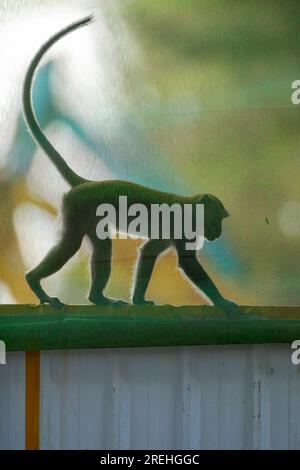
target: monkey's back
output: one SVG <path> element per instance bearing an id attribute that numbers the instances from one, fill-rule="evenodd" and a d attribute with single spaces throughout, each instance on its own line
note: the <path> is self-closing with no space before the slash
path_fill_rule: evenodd
<path id="1" fill-rule="evenodd" d="M 67 194 L 65 198 L 66 202 L 79 208 L 91 209 L 95 209 L 101 204 L 109 203 L 116 207 L 119 205 L 119 196 L 126 196 L 128 206 L 136 203 L 143 204 L 148 207 L 152 204 L 161 204 L 165 203 L 170 205 L 176 203 L 183 203 L 188 202 L 189 198 L 175 194 L 161 191 L 138 184 L 127 181 L 119 180 L 107 180 L 109 181 L 97 182 L 87 182 L 73 188 Z"/>

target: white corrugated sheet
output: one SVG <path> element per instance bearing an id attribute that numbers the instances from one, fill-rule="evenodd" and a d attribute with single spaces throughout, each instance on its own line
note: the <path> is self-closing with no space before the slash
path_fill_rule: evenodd
<path id="1" fill-rule="evenodd" d="M 25 355 L 22 351 L 17 353 L 9 353 L 6 357 L 6 365 L 0 365 L 0 449 L 23 449 L 25 440 L 25 422 L 24 418 L 25 396 Z"/>
<path id="2" fill-rule="evenodd" d="M 203 346 L 187 348 L 164 348 L 43 352 L 41 363 L 41 448 L 46 449 L 273 449 L 300 448 L 300 367 L 291 364 L 291 350 L 289 345 L 242 345 L 238 346 Z M 24 417 L 22 413 L 24 402 L 22 391 L 24 386 L 23 355 L 9 353 L 7 366 L 0 366 L 1 401 L 0 406 L 0 448 L 22 447 Z"/>

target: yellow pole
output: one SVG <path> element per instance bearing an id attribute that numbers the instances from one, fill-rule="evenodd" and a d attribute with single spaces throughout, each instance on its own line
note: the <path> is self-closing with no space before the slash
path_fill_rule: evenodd
<path id="1" fill-rule="evenodd" d="M 39 450 L 39 436 L 40 392 L 40 351 L 26 351 L 25 356 L 25 446 L 26 450 Z"/>

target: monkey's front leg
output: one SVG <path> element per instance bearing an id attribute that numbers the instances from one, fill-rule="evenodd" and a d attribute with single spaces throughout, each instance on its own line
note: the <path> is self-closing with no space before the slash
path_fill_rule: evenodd
<path id="1" fill-rule="evenodd" d="M 183 249 L 182 244 L 177 244 L 177 248 L 179 261 L 179 266 L 190 280 L 213 302 L 213 304 L 221 309 L 228 315 L 233 315 L 242 314 L 237 304 L 230 300 L 224 298 L 197 259 L 195 251 L 187 250 Z"/>
<path id="2" fill-rule="evenodd" d="M 150 239 L 144 243 L 140 249 L 140 253 L 137 266 L 135 277 L 135 283 L 133 293 L 132 302 L 137 305 L 146 304 L 153 305 L 155 302 L 145 300 L 145 294 L 152 274 L 157 257 L 170 246 L 171 242 L 168 240 L 152 240 Z"/>

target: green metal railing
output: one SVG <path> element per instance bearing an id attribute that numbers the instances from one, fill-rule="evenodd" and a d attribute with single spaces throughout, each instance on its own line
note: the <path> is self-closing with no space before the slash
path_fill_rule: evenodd
<path id="1" fill-rule="evenodd" d="M 202 306 L 184 306 L 180 307 L 166 306 L 94 306 L 84 305 L 68 306 L 61 310 L 56 310 L 49 306 L 17 305 L 0 305 L 0 339 L 5 342 L 8 351 L 29 350 L 95 348 L 125 347 L 178 346 L 217 344 L 283 343 L 288 343 L 300 338 L 300 307 L 242 307 L 243 315 L 235 318 L 228 318 L 214 307 Z"/>

